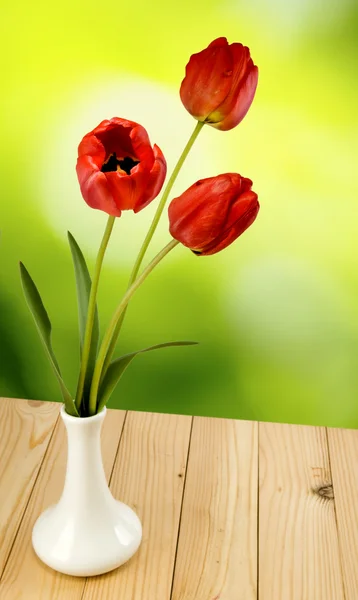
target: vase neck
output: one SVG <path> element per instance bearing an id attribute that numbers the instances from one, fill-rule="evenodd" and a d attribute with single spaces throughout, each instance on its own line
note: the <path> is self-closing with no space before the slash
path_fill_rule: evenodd
<path id="1" fill-rule="evenodd" d="M 101 448 L 101 429 L 106 413 L 105 409 L 96 416 L 85 418 L 70 417 L 62 408 L 61 415 L 67 431 L 68 451 L 65 484 L 61 501 L 82 506 L 87 506 L 94 501 L 98 501 L 99 496 L 103 497 L 110 494 L 103 466 Z"/>

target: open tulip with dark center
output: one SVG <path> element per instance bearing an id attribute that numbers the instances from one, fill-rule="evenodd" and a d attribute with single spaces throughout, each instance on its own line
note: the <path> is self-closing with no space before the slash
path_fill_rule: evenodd
<path id="1" fill-rule="evenodd" d="M 235 240 L 254 222 L 259 210 L 258 195 L 251 189 L 252 181 L 234 173 L 228 173 L 197 181 L 180 196 L 172 200 L 168 210 L 170 226 L 170 232 L 173 237 L 198 255 L 209 255 L 217 253 L 227 247 Z"/>
<path id="2" fill-rule="evenodd" d="M 162 152 L 158 146 L 151 146 L 147 132 L 141 125 L 131 121 L 115 117 L 110 120 L 104 120 L 92 131 L 83 138 L 78 149 L 78 156 L 76 169 L 83 197 L 88 205 L 117 217 L 121 215 L 121 211 L 132 209 L 135 213 L 141 210 L 146 206 L 159 194 L 166 176 L 166 161 Z"/>
<path id="3" fill-rule="evenodd" d="M 193 117 L 214 127 L 221 130 L 228 130 L 234 128 L 245 116 L 254 98 L 258 80 L 258 68 L 254 64 L 251 58 L 249 49 L 240 43 L 228 44 L 227 38 L 221 37 L 211 42 L 209 46 L 201 52 L 192 55 L 186 67 L 186 75 L 181 85 L 180 92 L 181 99 L 185 107 Z"/>

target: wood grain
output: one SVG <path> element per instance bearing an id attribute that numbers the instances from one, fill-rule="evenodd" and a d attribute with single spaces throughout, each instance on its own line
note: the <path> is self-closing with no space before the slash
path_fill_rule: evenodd
<path id="1" fill-rule="evenodd" d="M 257 423 L 242 422 L 222 419 L 195 418 L 192 434 L 176 564 L 172 600 L 257 600 L 257 472 L 258 458 Z"/>
<path id="2" fill-rule="evenodd" d="M 37 518 L 45 508 L 59 499 L 63 488 L 66 463 L 67 445 L 65 429 L 61 419 L 59 419 L 45 459 L 44 464 L 36 483 L 20 529 L 13 547 L 0 584 L 0 600 L 80 600 L 84 589 L 85 579 L 66 576 L 60 574 L 45 566 L 37 557 L 32 549 L 31 538 L 32 529 Z M 122 411 L 110 411 L 104 422 L 102 433 L 102 444 L 103 460 L 107 478 L 110 476 L 115 459 L 125 415 Z"/>
<path id="3" fill-rule="evenodd" d="M 268 424 L 259 424 L 259 475 L 260 481 L 259 500 L 259 600 L 344 600 L 344 595 L 329 458 L 325 428 Z"/>
<path id="4" fill-rule="evenodd" d="M 169 600 L 173 573 L 183 489 L 191 426 L 191 417 L 159 414 L 137 413 L 129 413 L 113 475 L 111 486 L 113 494 L 135 509 L 143 523 L 143 542 L 138 552 L 129 563 L 105 577 L 95 577 L 87 580 L 83 600 L 112 600 Z"/>
<path id="5" fill-rule="evenodd" d="M 137 510 L 143 524 L 143 542 L 136 556 L 121 568 L 100 577 L 86 579 L 64 576 L 46 567 L 36 556 L 32 548 L 31 535 L 35 520 L 48 505 L 57 501 L 63 488 L 67 445 L 64 425 L 58 417 L 60 404 L 0 399 L 0 565 L 3 569 L 0 587 L 0 600 L 206 600 L 358 600 L 358 431 L 247 422 L 157 414 L 109 412 L 102 431 L 102 446 L 106 474 L 113 494 Z"/>
<path id="6" fill-rule="evenodd" d="M 338 530 L 342 559 L 342 566 L 346 600 L 357 600 L 358 596 L 358 430 L 328 429 L 328 435 L 333 483 L 334 487 Z"/>
<path id="7" fill-rule="evenodd" d="M 59 404 L 1 398 L 0 403 L 0 543 L 0 578 L 4 568 L 38 473 L 57 419 L 60 408 Z"/>

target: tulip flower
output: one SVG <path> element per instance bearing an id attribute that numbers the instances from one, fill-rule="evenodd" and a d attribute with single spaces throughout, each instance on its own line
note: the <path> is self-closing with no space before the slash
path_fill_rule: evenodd
<path id="1" fill-rule="evenodd" d="M 234 173 L 228 173 L 197 181 L 180 196 L 172 200 L 168 208 L 170 227 L 170 232 L 173 238 L 192 250 L 196 255 L 209 255 L 214 254 L 224 249 L 240 236 L 254 221 L 259 211 L 259 206 L 257 194 L 251 190 L 252 181 Z"/>
<path id="2" fill-rule="evenodd" d="M 185 107 L 192 116 L 199 121 L 206 123 L 220 130 L 230 130 L 240 123 L 248 111 L 255 95 L 258 79 L 258 68 L 254 64 L 251 58 L 249 49 L 240 43 L 229 44 L 225 37 L 214 39 L 207 48 L 200 52 L 192 55 L 186 67 L 186 75 L 181 85 L 180 92 L 181 99 Z"/>
<path id="3" fill-rule="evenodd" d="M 105 120 L 83 138 L 78 149 L 78 156 L 76 169 L 82 195 L 88 205 L 116 217 L 121 216 L 121 211 L 131 209 L 136 213 L 143 209 L 159 194 L 166 176 L 166 161 L 162 152 L 157 145 L 151 146 L 147 132 L 142 126 L 134 122 L 115 117 L 110 120 Z"/>

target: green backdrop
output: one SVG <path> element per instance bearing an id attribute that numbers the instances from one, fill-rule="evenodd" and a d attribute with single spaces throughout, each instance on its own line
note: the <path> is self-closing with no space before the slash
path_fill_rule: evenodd
<path id="1" fill-rule="evenodd" d="M 248 45 L 260 72 L 258 92 L 247 118 L 235 129 L 226 133 L 205 127 L 173 191 L 175 196 L 199 178 L 233 170 L 252 179 L 262 207 L 256 223 L 232 247 L 212 257 L 197 257 L 183 247 L 176 248 L 151 276 L 130 305 L 118 351 L 125 352 L 171 339 L 191 339 L 201 342 L 197 347 L 169 349 L 139 357 L 125 374 L 109 406 L 144 410 L 350 427 L 358 427 L 358 336 L 357 179 L 356 175 L 358 127 L 358 6 L 355 0 L 270 2 L 261 0 L 188 1 L 137 0 L 134 5 L 63 0 L 60 4 L 20 1 L 1 7 L 1 38 L 0 257 L 0 395 L 60 401 L 59 391 L 21 292 L 18 263 L 22 259 L 38 285 L 54 326 L 54 347 L 68 385 L 75 390 L 79 353 L 74 275 L 65 231 L 71 230 L 84 251 L 92 269 L 107 215 L 90 209 L 81 198 L 74 170 L 79 139 L 103 119 L 118 116 L 141 122 L 166 155 L 170 169 L 196 124 L 181 104 L 178 92 L 188 58 L 219 35 Z M 98 294 L 101 323 L 105 327 L 126 285 L 130 267 L 155 210 L 157 201 L 138 215 L 126 214 L 116 222 Z M 150 255 L 168 241 L 166 212 Z"/>

